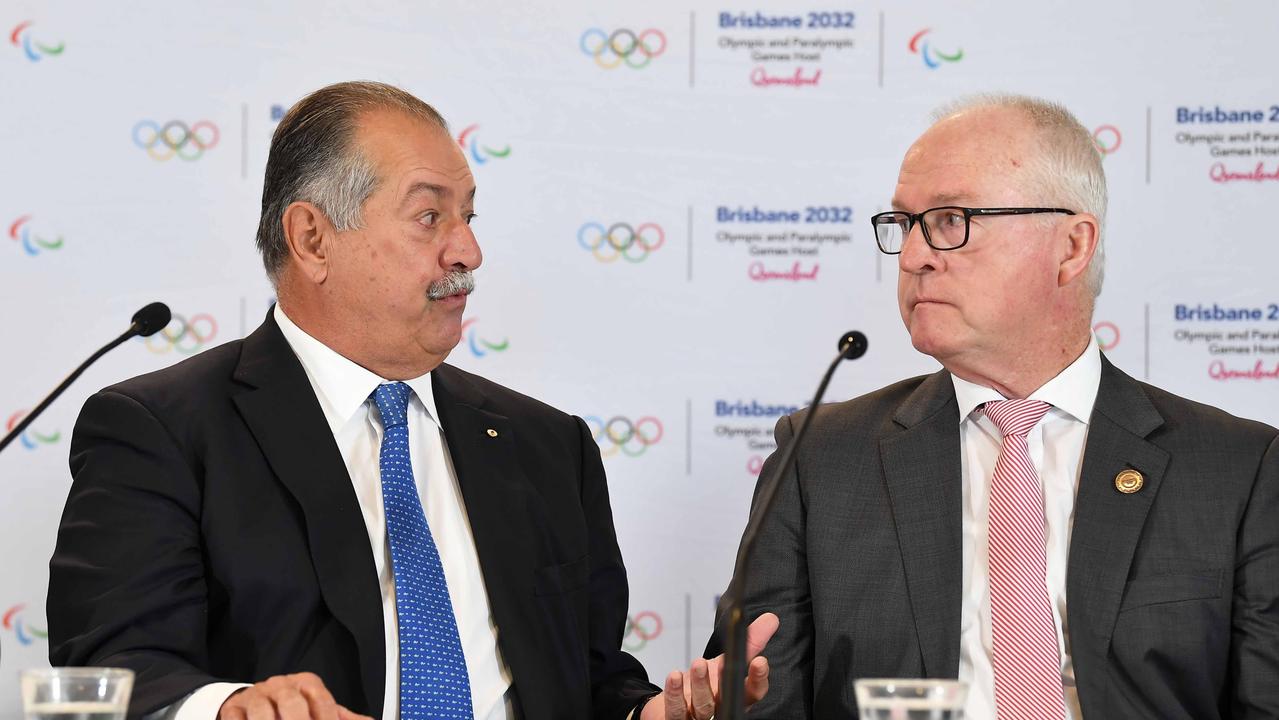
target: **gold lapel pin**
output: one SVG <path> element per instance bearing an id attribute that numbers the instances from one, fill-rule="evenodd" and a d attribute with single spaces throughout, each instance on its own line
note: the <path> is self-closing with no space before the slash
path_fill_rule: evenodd
<path id="1" fill-rule="evenodd" d="M 1132 469 L 1126 469 L 1117 474 L 1115 481 L 1115 486 L 1118 491 L 1125 494 L 1131 494 L 1140 491 L 1144 485 L 1144 477 L 1140 472 Z"/>
<path id="2" fill-rule="evenodd" d="M 495 438 L 498 436 L 498 432 L 494 429 L 490 428 L 486 431 L 489 437 Z"/>

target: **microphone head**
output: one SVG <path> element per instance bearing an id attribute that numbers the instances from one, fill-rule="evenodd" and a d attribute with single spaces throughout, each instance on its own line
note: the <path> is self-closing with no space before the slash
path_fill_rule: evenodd
<path id="1" fill-rule="evenodd" d="M 133 326 L 138 335 L 145 337 L 152 335 L 168 325 L 171 320 L 172 315 L 168 306 L 161 302 L 153 302 L 138 310 L 132 317 Z"/>
<path id="2" fill-rule="evenodd" d="M 851 360 L 857 359 L 863 356 L 867 352 L 868 342 L 866 336 L 859 331 L 849 331 L 842 335 L 839 340 L 838 347 L 844 359 Z"/>

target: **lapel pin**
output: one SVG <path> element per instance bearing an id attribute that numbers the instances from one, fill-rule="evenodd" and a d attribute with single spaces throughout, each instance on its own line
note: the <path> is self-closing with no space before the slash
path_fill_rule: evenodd
<path id="1" fill-rule="evenodd" d="M 498 436 L 498 432 L 495 429 L 489 428 L 486 432 L 488 436 L 494 438 Z"/>
<path id="2" fill-rule="evenodd" d="M 1139 472 L 1132 469 L 1126 469 L 1117 474 L 1115 478 L 1115 486 L 1118 491 L 1125 494 L 1132 494 L 1141 490 L 1144 485 L 1144 476 Z"/>

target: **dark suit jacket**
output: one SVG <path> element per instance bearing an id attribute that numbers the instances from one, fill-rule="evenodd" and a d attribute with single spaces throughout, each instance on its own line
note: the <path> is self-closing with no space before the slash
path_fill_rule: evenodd
<path id="1" fill-rule="evenodd" d="M 217 681 L 255 682 L 277 674 L 310 671 L 320 675 L 341 705 L 378 717 L 383 706 L 385 664 L 381 600 L 370 544 L 349 476 L 306 374 L 273 319 L 269 318 L 255 333 L 166 369 L 109 388 L 89 398 L 75 427 L 71 450 L 72 485 L 51 564 L 47 610 L 52 664 L 130 667 L 137 673 L 131 716 L 165 706 L 204 684 Z M 583 422 L 532 399 L 445 364 L 432 372 L 435 399 L 472 528 L 503 655 L 510 665 L 522 718 L 623 718 L 644 697 L 656 691 L 635 659 L 621 651 L 629 589 L 616 540 L 600 454 Z"/>
<path id="2" fill-rule="evenodd" d="M 1279 718 L 1279 445 L 1276 428 L 1240 419 L 1137 382 L 1103 360 L 1102 380 L 1090 424 L 1076 498 L 1067 577 L 1068 634 L 1082 710 L 1087 718 Z M 771 662 L 770 692 L 750 715 L 771 718 L 856 717 L 852 680 L 864 677 L 957 677 L 960 651 L 961 569 L 961 475 L 959 417 L 951 377 L 944 372 L 899 383 L 851 401 L 820 407 L 798 457 L 797 470 L 783 476 L 776 508 L 763 523 L 745 594 L 748 619 L 768 609 L 780 615 L 781 627 L 764 652 Z M 1117 492 L 1114 477 L 1128 467 L 1144 474 L 1145 486 L 1133 495 Z M 800 418 L 791 416 L 777 423 L 778 446 L 786 447 Z M 772 474 L 777 455 L 764 465 L 761 479 Z M 719 639 L 713 639 L 707 654 L 719 652 Z"/>

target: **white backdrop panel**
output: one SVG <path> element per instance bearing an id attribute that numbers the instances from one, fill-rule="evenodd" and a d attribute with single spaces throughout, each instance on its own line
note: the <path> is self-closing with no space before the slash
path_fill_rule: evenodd
<path id="1" fill-rule="evenodd" d="M 601 432 L 619 537 L 630 571 L 634 627 L 625 641 L 657 676 L 700 652 L 710 630 L 714 599 L 726 584 L 758 468 L 778 412 L 805 404 L 840 332 L 859 327 L 871 337 L 868 356 L 839 374 L 829 397 L 848 398 L 937 365 L 912 350 L 895 309 L 896 264 L 875 251 L 867 218 L 888 203 L 902 154 L 935 106 L 966 92 L 1021 91 L 1065 102 L 1098 135 L 1111 188 L 1106 289 L 1097 307 L 1097 333 L 1112 360 L 1137 377 L 1247 417 L 1279 423 L 1279 246 L 1272 211 L 1279 186 L 1279 96 L 1269 50 L 1279 14 L 1275 3 L 989 2 L 975 6 L 941 2 L 719 5 L 703 2 L 594 3 L 583 0 L 519 6 L 482 0 L 470 3 L 157 3 L 9 3 L 0 15 L 7 36 L 0 57 L 6 112 L 0 114 L 0 286 L 7 351 L 0 356 L 0 421 L 32 406 L 72 365 L 122 328 L 137 306 L 161 298 L 190 323 L 176 343 L 134 341 L 98 363 L 1 458 L 0 717 L 17 714 L 16 670 L 48 662 L 44 612 L 47 566 L 66 489 L 68 439 L 79 408 L 90 391 L 248 333 L 262 320 L 272 296 L 253 246 L 268 141 L 280 110 L 323 83 L 360 78 L 397 83 L 440 108 L 466 146 L 480 190 L 477 230 L 486 257 L 455 363 L 583 416 L 635 421 L 652 444 L 632 440 L 620 449 Z M 617 222 L 641 232 L 627 259 L 588 247 Z M 169 124 L 189 160 L 138 146 Z M 799 220 L 752 222 L 766 213 L 798 213 Z M 607 36 L 628 58 L 601 51 Z"/>

